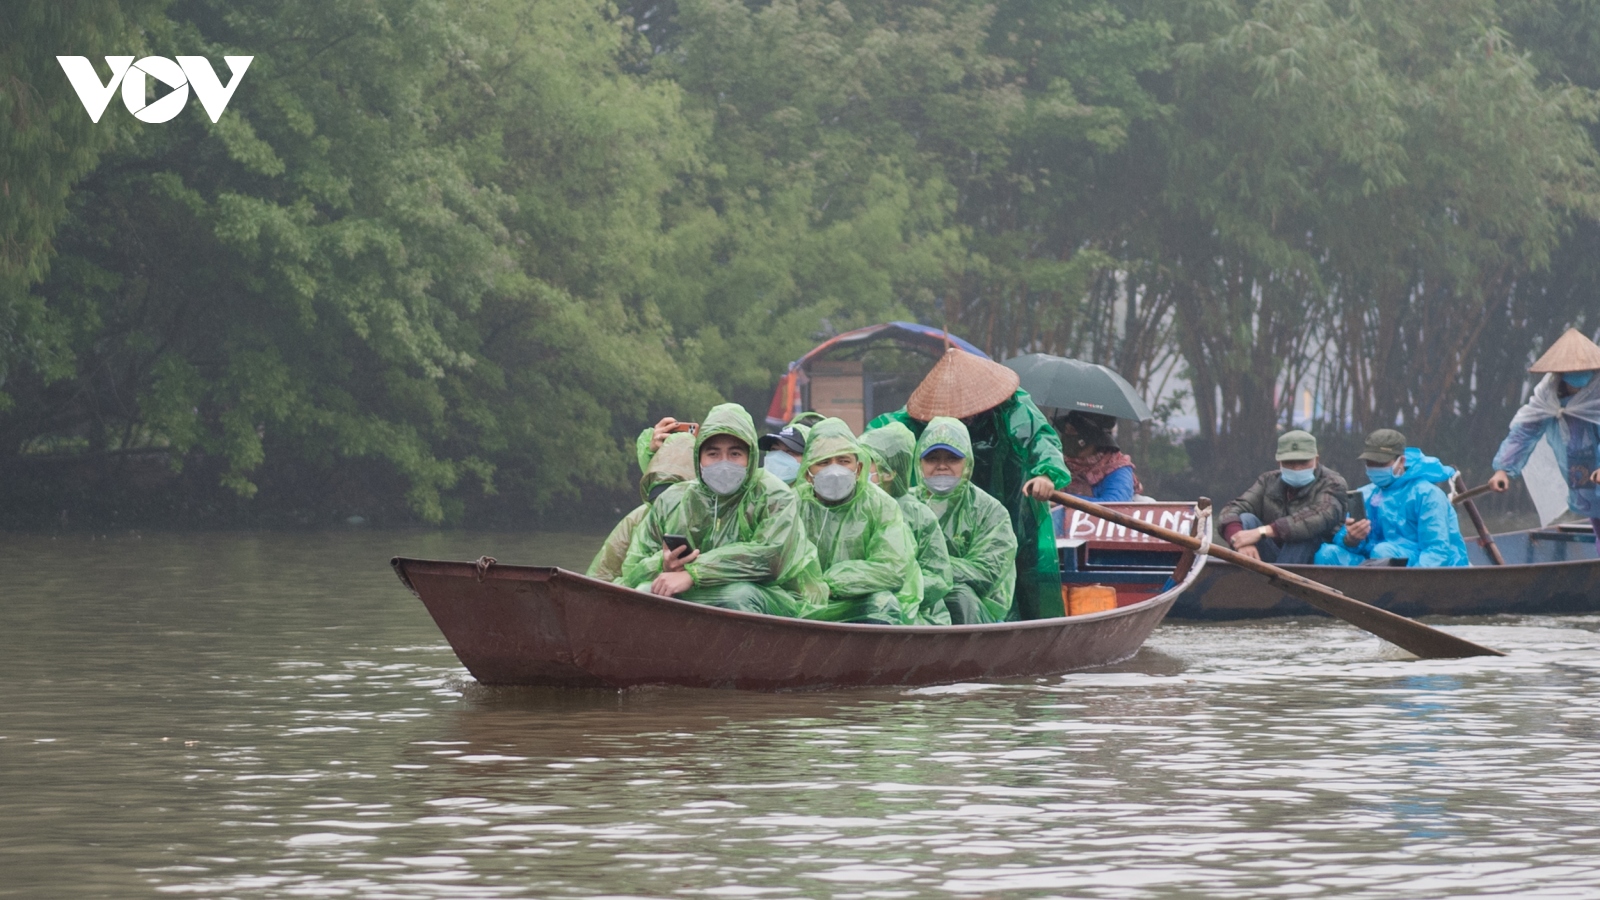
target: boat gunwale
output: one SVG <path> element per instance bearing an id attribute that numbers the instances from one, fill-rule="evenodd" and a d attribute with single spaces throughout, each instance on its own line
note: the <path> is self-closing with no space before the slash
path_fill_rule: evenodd
<path id="1" fill-rule="evenodd" d="M 395 557 L 390 562 L 403 583 L 421 599 L 406 574 L 407 567 L 417 566 L 430 574 L 470 576 L 481 581 L 494 580 L 543 582 L 554 580 L 576 580 L 630 601 L 676 606 L 685 612 L 705 614 L 808 631 L 837 632 L 874 635 L 927 634 L 1011 633 L 1060 627 L 1069 624 L 1103 621 L 1146 611 L 1151 604 L 1175 598 L 1196 579 L 1210 558 L 1208 554 L 1196 552 L 1194 562 L 1183 581 L 1146 599 L 1110 610 L 1087 614 L 998 623 L 963 625 L 881 625 L 858 623 L 842 623 L 725 609 L 621 586 L 557 566 L 531 566 L 497 563 L 487 569 L 480 580 L 474 562 Z"/>
<path id="2" fill-rule="evenodd" d="M 1487 564 L 1471 564 L 1464 566 L 1415 566 L 1397 567 L 1375 566 L 1348 566 L 1305 564 L 1282 564 L 1281 568 L 1313 577 L 1310 573 L 1321 571 L 1364 571 L 1375 574 L 1394 575 L 1402 573 L 1452 574 L 1470 572 L 1509 572 L 1517 570 L 1536 569 L 1544 570 L 1563 567 L 1600 566 L 1600 556 L 1588 559 L 1551 560 L 1539 562 L 1507 563 L 1503 565 Z M 1542 528 L 1504 532 L 1492 535 L 1496 539 L 1515 535 L 1540 533 L 1547 530 Z M 1238 568 L 1222 559 L 1217 564 Z"/>

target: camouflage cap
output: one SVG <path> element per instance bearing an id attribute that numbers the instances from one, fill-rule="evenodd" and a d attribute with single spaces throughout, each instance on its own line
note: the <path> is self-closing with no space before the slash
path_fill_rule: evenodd
<path id="1" fill-rule="evenodd" d="M 1403 434 L 1393 429 L 1379 429 L 1368 435 L 1365 441 L 1364 449 L 1358 458 L 1364 461 L 1381 464 L 1391 463 L 1405 453 L 1406 440 Z"/>
<path id="2" fill-rule="evenodd" d="M 1294 462 L 1312 460 L 1318 456 L 1317 442 L 1314 436 L 1304 430 L 1292 430 L 1279 437 L 1275 459 L 1280 462 L 1287 461 Z"/>

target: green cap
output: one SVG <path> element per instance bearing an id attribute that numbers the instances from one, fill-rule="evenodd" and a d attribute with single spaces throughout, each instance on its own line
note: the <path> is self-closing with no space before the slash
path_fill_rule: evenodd
<path id="1" fill-rule="evenodd" d="M 1314 436 L 1304 430 L 1292 430 L 1279 436 L 1275 460 L 1280 461 L 1305 461 L 1315 459 L 1318 455 L 1317 443 Z"/>
<path id="2" fill-rule="evenodd" d="M 1405 453 L 1406 440 L 1403 434 L 1393 429 L 1380 429 L 1373 432 L 1366 437 L 1363 451 L 1358 458 L 1364 461 L 1382 464 L 1391 463 Z"/>

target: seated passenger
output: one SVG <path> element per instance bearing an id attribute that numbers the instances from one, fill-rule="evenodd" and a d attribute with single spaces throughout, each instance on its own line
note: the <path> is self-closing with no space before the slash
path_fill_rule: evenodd
<path id="1" fill-rule="evenodd" d="M 1073 410 L 1064 418 L 1054 423 L 1063 444 L 1065 463 L 1071 474 L 1071 482 L 1063 490 L 1098 502 L 1130 502 L 1142 491 L 1132 459 L 1120 450 L 1114 435 L 1115 417 Z"/>
<path id="2" fill-rule="evenodd" d="M 643 503 L 634 509 L 617 524 L 607 538 L 586 572 L 589 577 L 614 582 L 620 579 L 634 530 L 649 512 L 651 504 L 670 486 L 694 478 L 694 437 L 686 432 L 667 435 L 659 451 L 652 454 L 640 482 L 640 492 Z"/>
<path id="3" fill-rule="evenodd" d="M 623 570 L 622 584 L 661 595 L 729 609 L 798 617 L 825 602 L 828 592 L 820 578 L 815 548 L 806 537 L 796 494 L 775 477 L 754 465 L 752 451 L 757 441 L 754 423 L 744 408 L 732 403 L 714 407 L 701 425 L 695 442 L 695 479 L 667 488 L 634 533 Z M 689 545 L 669 551 L 665 544 L 666 535 L 686 536 Z"/>
<path id="4" fill-rule="evenodd" d="M 925 504 L 910 493 L 916 438 L 906 426 L 897 421 L 865 433 L 858 442 L 872 455 L 872 480 L 895 500 L 917 544 L 917 561 L 922 580 L 922 600 L 918 615 L 918 624 L 952 624 L 944 599 L 952 585 L 952 571 L 946 541 L 937 516 Z"/>
<path id="5" fill-rule="evenodd" d="M 870 482 L 868 466 L 863 464 L 864 453 L 844 421 L 831 417 L 816 425 L 809 434 L 803 467 L 804 479 L 796 486 L 807 536 L 816 548 L 822 578 L 829 591 L 829 604 L 806 617 L 830 621 L 881 624 L 917 624 L 922 592 L 920 572 L 915 560 L 915 542 L 895 501 Z"/>
<path id="6" fill-rule="evenodd" d="M 944 599 L 954 625 L 1004 622 L 1011 613 L 1016 572 L 1017 539 L 1008 512 L 1002 504 L 971 483 L 973 465 L 971 441 L 965 425 L 958 419 L 940 416 L 929 421 L 916 445 L 922 483 L 912 493 L 937 515 L 946 540 L 952 569 L 953 586 Z"/>
<path id="7" fill-rule="evenodd" d="M 672 417 L 664 417 L 654 425 L 643 429 L 636 439 L 635 446 L 637 462 L 642 472 L 647 470 L 652 458 L 669 435 L 676 433 L 687 433 L 692 435 L 697 424 L 689 422 L 681 422 Z"/>
<path id="8" fill-rule="evenodd" d="M 807 426 L 790 424 L 777 432 L 761 436 L 758 447 L 764 453 L 762 467 L 773 474 L 786 484 L 794 485 L 801 469 L 801 461 L 805 452 L 807 434 L 809 430 Z"/>
<path id="9" fill-rule="evenodd" d="M 1347 521 L 1331 541 L 1316 552 L 1316 564 L 1352 566 L 1374 561 L 1404 559 L 1407 566 L 1428 567 L 1466 566 L 1470 563 L 1456 513 L 1445 492 L 1434 484 L 1451 480 L 1457 471 L 1413 447 L 1407 447 L 1402 433 L 1392 429 L 1379 429 L 1368 436 L 1361 456 L 1371 483 L 1361 488 L 1368 518 Z"/>
<path id="10" fill-rule="evenodd" d="M 1281 466 L 1260 476 L 1243 495 L 1226 505 L 1216 519 L 1222 539 L 1228 541 L 1235 550 L 1254 559 L 1277 564 L 1310 564 L 1321 546 L 1336 532 L 1344 518 L 1347 483 L 1337 472 L 1321 465 L 1315 438 L 1306 431 L 1288 431 L 1278 439 L 1276 458 Z"/>

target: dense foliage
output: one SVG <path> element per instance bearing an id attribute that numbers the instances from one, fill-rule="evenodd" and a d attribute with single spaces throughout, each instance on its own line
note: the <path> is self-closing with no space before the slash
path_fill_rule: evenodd
<path id="1" fill-rule="evenodd" d="M 1304 390 L 1315 391 L 1329 432 L 1396 423 L 1474 468 L 1522 397 L 1529 358 L 1569 324 L 1594 329 L 1600 241 L 1596 132 L 1600 10 L 1572 0 L 591 0 L 15 0 L 0 31 L 0 490 L 16 523 L 79 512 L 92 518 L 327 521 L 353 514 L 428 521 L 513 521 L 628 492 L 632 434 L 658 414 L 696 415 L 720 397 L 759 407 L 781 368 L 828 332 L 899 316 L 945 325 L 1001 357 L 1040 349 L 1108 362 L 1154 394 L 1187 382 L 1202 428 L 1187 454 L 1204 475 L 1230 480 L 1261 465 L 1261 448 Z M 165 125 L 142 125 L 116 102 L 91 124 L 53 57 L 104 54 L 256 58 L 220 122 L 191 109 Z M 1150 468 L 1183 469 L 1184 452 L 1150 444 Z"/>

